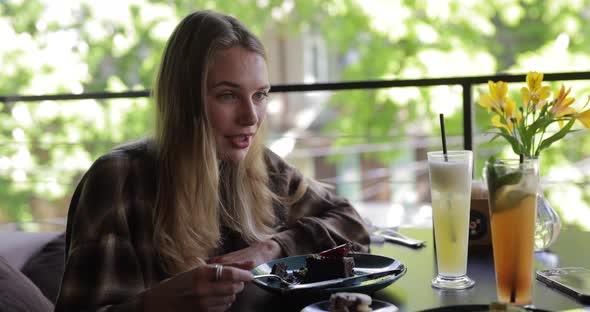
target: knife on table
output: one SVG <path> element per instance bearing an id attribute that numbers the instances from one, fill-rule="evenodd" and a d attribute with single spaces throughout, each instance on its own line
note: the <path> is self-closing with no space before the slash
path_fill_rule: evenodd
<path id="1" fill-rule="evenodd" d="M 420 248 L 425 246 L 425 241 L 421 240 L 414 239 L 404 235 L 396 231 L 390 230 L 377 230 L 373 234 L 381 237 L 388 241 L 401 244 L 409 247 L 416 248 Z"/>

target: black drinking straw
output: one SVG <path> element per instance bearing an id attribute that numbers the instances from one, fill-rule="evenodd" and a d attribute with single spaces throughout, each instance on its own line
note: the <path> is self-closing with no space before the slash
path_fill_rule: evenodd
<path id="1" fill-rule="evenodd" d="M 441 131 L 442 143 L 444 159 L 446 161 L 448 161 L 447 151 L 446 136 L 444 120 L 444 114 L 440 113 L 442 114 L 439 114 L 440 125 Z"/>
<path id="2" fill-rule="evenodd" d="M 444 114 L 440 113 L 439 116 L 441 131 L 442 142 L 444 161 L 448 163 L 448 158 L 446 141 L 446 137 L 444 119 Z M 453 220 L 450 216 L 451 216 L 450 210 L 452 205 L 449 196 L 448 192 L 447 194 L 447 204 L 449 212 L 448 217 L 449 217 L 450 231 L 450 237 L 452 242 L 456 242 L 457 239 L 454 231 Z"/>

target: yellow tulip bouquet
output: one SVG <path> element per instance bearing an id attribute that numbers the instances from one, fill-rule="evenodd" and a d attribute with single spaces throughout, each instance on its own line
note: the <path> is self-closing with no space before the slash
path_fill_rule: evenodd
<path id="1" fill-rule="evenodd" d="M 527 73 L 526 80 L 527 86 L 521 88 L 522 104 L 517 108 L 513 100 L 507 97 L 508 86 L 506 82 L 500 81 L 496 82 L 488 81 L 489 93 L 482 95 L 479 104 L 493 113 L 492 124 L 499 131 L 493 139 L 500 136 L 507 140 L 516 154 L 522 154 L 526 157 L 538 157 L 541 151 L 547 148 L 573 130 L 571 129 L 577 119 L 586 128 L 590 129 L 590 108 L 586 109 L 590 101 L 590 96 L 580 111 L 571 106 L 576 101 L 573 97 L 568 97 L 571 91 L 571 87 L 567 89 L 563 84 L 559 91 L 555 94 L 553 99 L 549 100 L 551 88 L 543 84 L 543 73 L 533 72 Z M 547 131 L 549 126 L 557 122 L 560 128 L 554 134 Z"/>

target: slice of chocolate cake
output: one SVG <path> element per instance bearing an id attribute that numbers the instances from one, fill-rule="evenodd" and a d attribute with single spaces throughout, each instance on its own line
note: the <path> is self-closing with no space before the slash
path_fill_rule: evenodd
<path id="1" fill-rule="evenodd" d="M 288 266 L 287 264 L 282 262 L 278 262 L 272 266 L 271 273 L 280 277 L 285 280 L 287 280 L 289 274 L 287 273 Z"/>
<path id="2" fill-rule="evenodd" d="M 305 282 L 308 283 L 353 276 L 354 260 L 352 257 L 342 256 L 344 257 L 325 257 L 317 254 L 314 254 L 306 257 L 307 274 L 305 276 Z"/>

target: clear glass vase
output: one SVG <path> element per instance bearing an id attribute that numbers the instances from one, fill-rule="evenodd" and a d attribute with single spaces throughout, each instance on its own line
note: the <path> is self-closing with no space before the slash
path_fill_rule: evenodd
<path id="1" fill-rule="evenodd" d="M 537 216 L 535 232 L 535 251 L 546 251 L 555 241 L 559 234 L 561 226 L 561 221 L 559 216 L 544 195 L 543 191 L 540 187 L 537 196 Z"/>
<path id="2" fill-rule="evenodd" d="M 561 221 L 559 216 L 544 194 L 541 184 L 540 182 L 537 194 L 537 218 L 535 232 L 535 251 L 545 251 L 554 243 L 558 236 L 561 228 Z M 541 164 L 540 157 L 535 157 L 538 163 L 539 173 Z"/>

